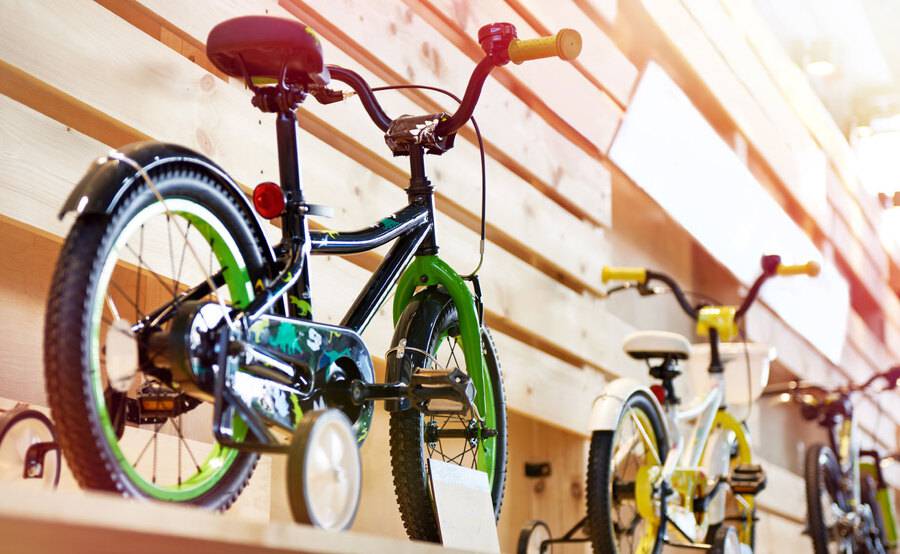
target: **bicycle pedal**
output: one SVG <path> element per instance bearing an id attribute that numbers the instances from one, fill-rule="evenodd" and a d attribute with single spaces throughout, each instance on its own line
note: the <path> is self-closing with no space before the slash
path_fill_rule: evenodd
<path id="1" fill-rule="evenodd" d="M 734 468 L 729 478 L 729 484 L 732 490 L 737 494 L 755 495 L 765 489 L 766 483 L 766 476 L 762 466 L 755 464 L 741 464 Z"/>
<path id="2" fill-rule="evenodd" d="M 463 414 L 468 412 L 473 403 L 476 394 L 475 387 L 468 375 L 457 368 L 443 370 L 421 370 L 414 373 L 411 377 L 407 394 L 411 401 L 424 413 L 430 415 L 442 415 Z M 437 400 L 438 407 L 432 406 L 431 402 Z"/>

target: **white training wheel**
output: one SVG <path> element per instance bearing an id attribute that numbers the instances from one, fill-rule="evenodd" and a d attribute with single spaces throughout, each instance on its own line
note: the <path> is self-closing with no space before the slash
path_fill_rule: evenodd
<path id="1" fill-rule="evenodd" d="M 298 425 L 289 448 L 287 467 L 288 498 L 295 521 L 330 530 L 345 530 L 353 523 L 358 507 L 361 494 L 362 470 L 356 435 L 347 416 L 341 410 L 329 409 L 306 413 Z"/>
<path id="2" fill-rule="evenodd" d="M 538 520 L 532 520 L 525 524 L 520 532 L 517 547 L 517 554 L 548 554 L 552 552 L 552 544 L 546 544 L 544 543 L 552 538 L 548 525 L 542 521 Z"/>
<path id="3" fill-rule="evenodd" d="M 4 413 L 0 418 L 0 481 L 23 480 L 42 488 L 53 488 L 57 486 L 60 477 L 61 457 L 52 423 L 43 413 L 28 408 L 23 404 L 19 404 L 15 408 Z"/>

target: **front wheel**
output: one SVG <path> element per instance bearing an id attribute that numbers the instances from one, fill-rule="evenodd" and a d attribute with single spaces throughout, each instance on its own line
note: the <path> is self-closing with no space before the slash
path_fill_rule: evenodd
<path id="1" fill-rule="evenodd" d="M 814 444 L 807 449 L 805 463 L 805 475 L 809 534 L 812 541 L 815 554 L 838 554 L 853 553 L 853 535 L 842 522 L 849 509 L 848 495 L 841 484 L 842 476 L 839 464 L 831 448 L 822 444 Z"/>
<path id="2" fill-rule="evenodd" d="M 869 523 L 869 533 L 865 540 L 869 550 L 875 554 L 883 554 L 887 551 L 885 546 L 887 543 L 883 515 L 881 510 L 881 506 L 877 498 L 877 485 L 874 479 L 871 475 L 863 475 L 861 485 L 861 500 L 864 505 L 868 506 L 871 516 L 871 520 Z"/>
<path id="3" fill-rule="evenodd" d="M 623 404 L 615 431 L 594 431 L 591 439 L 587 477 L 587 506 L 589 534 L 594 553 L 600 554 L 650 553 L 657 554 L 662 551 L 665 535 L 665 507 L 659 487 L 652 487 L 652 474 L 662 466 L 668 447 L 664 425 L 651 400 L 642 392 L 629 397 Z"/>
<path id="4" fill-rule="evenodd" d="M 441 438 L 442 431 L 450 430 L 466 432 L 475 428 L 476 420 L 469 414 L 465 416 L 424 415 L 414 408 L 390 413 L 390 446 L 393 480 L 401 517 L 408 535 L 413 540 L 440 542 L 440 533 L 431 493 L 428 460 L 433 459 L 485 471 L 491 486 L 495 517 L 499 517 L 504 491 L 507 458 L 506 405 L 500 365 L 492 339 L 487 330 L 482 331 L 482 352 L 488 375 L 487 383 L 476 391 L 476 401 L 480 398 L 486 408 L 480 414 L 492 436 L 473 433 L 472 438 Z M 415 295 L 400 318 L 392 343 L 393 353 L 403 340 L 405 362 L 418 370 L 458 368 L 469 375 L 465 360 L 456 307 L 449 296 L 432 288 Z"/>

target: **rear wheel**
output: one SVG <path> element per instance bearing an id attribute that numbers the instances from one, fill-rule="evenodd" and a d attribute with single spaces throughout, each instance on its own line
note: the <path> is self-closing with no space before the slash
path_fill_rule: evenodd
<path id="1" fill-rule="evenodd" d="M 843 532 L 840 522 L 849 509 L 846 493 L 841 485 L 842 477 L 839 465 L 831 448 L 822 444 L 814 444 L 807 449 L 805 463 L 805 477 L 809 534 L 812 541 L 815 554 L 841 554 L 853 552 L 853 533 Z"/>
<path id="2" fill-rule="evenodd" d="M 169 165 L 151 172 L 156 191 L 144 183 L 120 201 L 110 215 L 86 214 L 79 216 L 65 242 L 54 275 L 45 324 L 45 366 L 48 401 L 57 425 L 60 446 L 78 482 L 84 487 L 117 492 L 129 496 L 199 505 L 215 509 L 226 509 L 244 488 L 259 456 L 219 446 L 211 435 L 211 406 L 179 389 L 153 361 L 147 346 L 151 334 L 166 331 L 173 321 L 174 307 L 184 302 L 183 293 L 196 287 L 201 291 L 190 300 L 214 303 L 220 315 L 253 299 L 253 283 L 263 276 L 263 240 L 249 223 L 249 214 L 213 178 L 192 168 Z M 234 436 L 240 441 L 247 432 L 241 421 L 236 418 Z"/>
<path id="3" fill-rule="evenodd" d="M 589 534 L 594 552 L 598 554 L 637 553 L 661 553 L 665 535 L 664 514 L 665 506 L 661 499 L 660 490 L 651 488 L 649 475 L 660 468 L 665 458 L 668 446 L 663 423 L 651 400 L 642 393 L 631 395 L 624 404 L 615 431 L 595 431 L 591 439 L 587 478 L 587 505 Z M 645 503 L 648 509 L 653 512 L 651 517 L 644 517 L 639 510 L 639 503 Z"/>
<path id="4" fill-rule="evenodd" d="M 469 414 L 462 416 L 424 415 L 415 408 L 390 413 L 390 445 L 392 470 L 396 497 L 405 529 L 410 539 L 440 542 L 440 533 L 431 493 L 428 460 L 433 459 L 485 471 L 491 486 L 495 517 L 499 517 L 504 493 L 506 465 L 506 406 L 501 371 L 495 347 L 488 331 L 482 331 L 482 351 L 488 375 L 486 386 L 476 390 L 476 403 L 480 398 L 484 408 L 480 413 L 486 428 L 496 434 L 490 437 L 478 436 L 476 419 Z M 408 305 L 395 332 L 391 347 L 397 347 L 404 339 L 406 364 L 426 371 L 438 364 L 443 368 L 458 368 L 468 374 L 460 334 L 456 307 L 448 295 L 432 289 L 417 294 Z M 470 439 L 439 437 L 444 430 L 473 433 Z M 412 320 L 420 323 L 409 326 L 404 323 Z"/>

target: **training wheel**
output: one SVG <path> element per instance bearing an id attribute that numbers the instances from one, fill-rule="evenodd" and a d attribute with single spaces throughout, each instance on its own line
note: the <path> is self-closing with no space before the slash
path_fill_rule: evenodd
<path id="1" fill-rule="evenodd" d="M 362 470 L 356 435 L 346 414 L 336 409 L 308 412 L 298 425 L 289 448 L 287 463 L 287 482 L 289 503 L 295 521 L 330 530 L 345 530 L 353 523 L 360 501 Z"/>
<path id="2" fill-rule="evenodd" d="M 739 540 L 737 531 L 734 527 L 723 525 L 715 533 L 710 550 L 710 554 L 741 554 L 743 550 Z"/>
<path id="3" fill-rule="evenodd" d="M 49 419 L 42 413 L 20 404 L 0 417 L 0 480 L 18 480 L 23 479 L 28 482 L 38 483 L 40 487 L 53 488 L 57 486 L 60 477 L 61 457 L 54 429 Z"/>
<path id="4" fill-rule="evenodd" d="M 517 554 L 549 554 L 552 550 L 552 544 L 546 544 L 544 543 L 552 538 L 548 525 L 542 521 L 538 520 L 532 520 L 525 524 L 519 533 L 519 537 L 517 545 Z"/>

